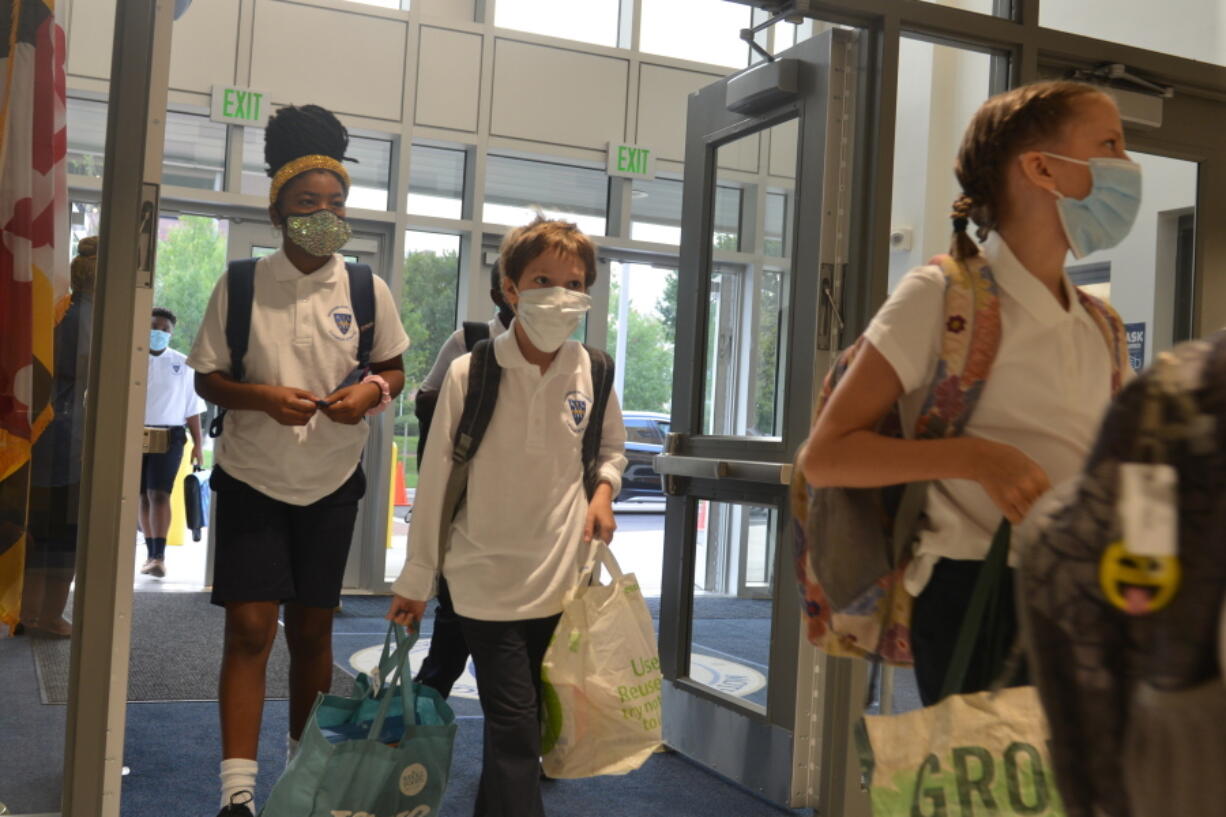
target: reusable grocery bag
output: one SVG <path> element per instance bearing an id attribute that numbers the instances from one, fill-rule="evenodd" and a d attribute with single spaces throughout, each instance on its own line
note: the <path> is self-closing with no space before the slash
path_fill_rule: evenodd
<path id="1" fill-rule="evenodd" d="M 605 543 L 593 542 L 593 554 L 581 573 L 578 585 L 567 594 L 560 619 L 542 664 L 543 771 L 552 778 L 576 778 L 627 773 L 640 767 L 661 743 L 661 670 L 651 618 L 634 574 L 624 574 Z M 601 563 L 607 568 L 612 582 L 606 586 L 596 583 Z"/>
<path id="2" fill-rule="evenodd" d="M 436 814 L 447 786 L 456 729 L 454 713 L 437 692 L 407 680 L 408 655 L 418 635 L 407 638 L 395 623 L 389 627 L 378 671 L 357 678 L 357 694 L 351 698 L 320 694 L 301 739 L 299 750 L 274 788 L 260 813 L 262 817 L 351 817 L 364 813 L 373 817 L 425 817 Z"/>
<path id="3" fill-rule="evenodd" d="M 970 659 L 982 630 L 988 634 L 986 646 L 993 654 L 991 664 L 1008 667 L 1008 645 L 993 631 L 1012 531 L 1007 521 L 998 530 L 971 597 L 945 682 L 943 699 L 936 705 L 899 715 L 864 717 L 867 745 L 861 746 L 874 817 L 912 817 L 916 815 L 945 815 L 963 817 L 1063 817 L 1064 812 L 1052 770 L 1047 722 L 1035 688 L 1028 686 L 956 695 L 965 685 Z"/>

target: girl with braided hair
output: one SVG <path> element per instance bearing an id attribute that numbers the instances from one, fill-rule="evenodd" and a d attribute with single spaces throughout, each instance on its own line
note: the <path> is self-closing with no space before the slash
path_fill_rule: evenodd
<path id="1" fill-rule="evenodd" d="M 909 438 L 932 392 L 937 401 L 961 401 L 968 395 L 934 390 L 943 343 L 966 327 L 947 315 L 947 274 L 936 264 L 911 270 L 877 314 L 863 337 L 865 342 L 821 412 L 801 456 L 806 478 L 812 486 L 874 487 L 928 481 L 923 520 L 904 584 L 915 599 L 911 622 L 911 646 L 921 698 L 928 705 L 938 700 L 967 604 L 1001 516 L 1017 524 L 1052 486 L 1073 478 L 1080 469 L 1113 392 L 1127 374 L 1126 349 L 1104 341 L 1123 327 L 1110 307 L 1076 290 L 1065 273 L 1065 259 L 1117 245 L 1128 232 L 1139 208 L 1140 168 L 1125 155 L 1123 129 L 1114 100 L 1091 85 L 1053 80 L 1024 86 L 989 99 L 972 118 L 958 153 L 954 170 L 963 192 L 954 203 L 951 256 L 970 277 L 999 308 L 986 316 L 999 339 L 975 406 L 960 435 L 935 439 L 902 439 L 877 433 L 880 421 L 896 404 Z M 972 658 L 964 692 L 987 688 L 999 667 L 980 641 Z M 1001 628 L 1011 641 L 1017 627 L 1010 598 Z M 967 234 L 973 220 L 981 246 Z M 1012 595 L 1012 579 L 1006 578 L 1004 593 Z"/>
<path id="2" fill-rule="evenodd" d="M 369 433 L 364 417 L 382 411 L 404 386 L 402 354 L 409 344 L 388 286 L 367 268 L 349 269 L 338 251 L 350 237 L 345 208 L 350 179 L 343 165 L 348 133 L 332 113 L 315 105 L 282 108 L 267 121 L 265 155 L 271 181 L 268 214 L 273 225 L 284 232 L 282 247 L 270 257 L 233 263 L 217 283 L 187 364 L 195 371 L 197 393 L 227 410 L 210 484 L 217 491 L 213 601 L 227 610 L 219 693 L 222 746 L 222 811 L 223 817 L 253 817 L 257 758 L 267 663 L 283 602 L 286 639 L 291 658 L 288 750 L 292 755 L 318 693 L 329 691 L 332 675 L 331 626 L 365 481 L 360 460 Z M 250 303 L 247 350 L 236 360 L 228 342 L 229 300 L 244 292 Z M 367 369 L 360 350 L 362 337 L 370 338 Z M 368 305 L 374 317 L 373 328 L 358 315 Z M 230 280 L 251 282 L 245 290 Z"/>

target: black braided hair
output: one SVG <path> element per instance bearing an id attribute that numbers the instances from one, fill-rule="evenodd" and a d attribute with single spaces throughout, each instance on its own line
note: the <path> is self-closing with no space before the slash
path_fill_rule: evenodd
<path id="1" fill-rule="evenodd" d="M 285 106 L 269 117 L 265 131 L 265 158 L 267 175 L 272 178 L 279 169 L 289 162 L 306 155 L 326 155 L 338 161 L 355 161 L 344 155 L 349 143 L 348 131 L 332 112 L 317 105 Z"/>

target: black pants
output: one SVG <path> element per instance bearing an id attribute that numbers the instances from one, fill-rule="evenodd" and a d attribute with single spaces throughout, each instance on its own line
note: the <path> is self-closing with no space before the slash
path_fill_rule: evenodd
<path id="1" fill-rule="evenodd" d="M 555 615 L 547 618 L 515 621 L 485 621 L 458 617 L 475 664 L 479 694 L 485 722 L 482 772 L 474 813 L 475 817 L 545 817 L 540 788 L 540 691 L 541 663 L 559 618 Z"/>
<path id="2" fill-rule="evenodd" d="M 431 687 L 447 699 L 455 682 L 464 672 L 469 654 L 459 616 L 455 612 L 446 580 L 440 576 L 433 627 L 428 654 L 424 660 L 414 680 L 419 683 Z"/>
<path id="3" fill-rule="evenodd" d="M 961 628 L 983 561 L 941 559 L 936 565 L 929 583 L 915 600 L 912 616 L 911 633 L 915 672 L 921 700 L 926 707 L 939 701 Z M 1008 653 L 1018 634 L 1014 589 L 1014 571 L 1006 567 L 996 602 L 995 627 L 982 627 L 970 661 L 964 686 L 959 692 L 968 693 L 986 690 L 996 681 L 1002 667 L 999 655 Z M 1023 683 L 1025 679 L 1015 678 L 1010 683 Z"/>

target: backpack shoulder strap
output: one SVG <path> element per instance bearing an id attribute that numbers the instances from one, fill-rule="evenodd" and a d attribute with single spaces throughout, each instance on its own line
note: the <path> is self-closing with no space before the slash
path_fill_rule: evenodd
<path id="1" fill-rule="evenodd" d="M 615 363 L 605 351 L 585 344 L 584 347 L 590 357 L 592 385 L 594 394 L 588 425 L 585 431 L 582 444 L 582 454 L 585 488 L 589 498 L 593 495 L 597 485 L 597 463 L 602 436 L 603 423 L 609 398 L 613 388 L 615 377 Z"/>
<path id="2" fill-rule="evenodd" d="M 478 449 L 492 417 L 496 405 L 501 377 L 501 368 L 496 359 L 493 341 L 487 339 L 477 343 L 472 352 L 466 392 L 463 409 L 453 448 L 453 466 L 471 461 Z"/>
<path id="3" fill-rule="evenodd" d="M 348 274 L 351 305 L 359 332 L 357 357 L 359 368 L 365 369 L 369 366 L 374 337 L 376 311 L 373 278 L 373 272 L 369 265 L 347 262 L 345 266 Z"/>
<path id="4" fill-rule="evenodd" d="M 943 438 L 961 435 L 977 403 L 1000 345 L 1001 327 L 999 287 L 983 256 L 960 261 L 948 255 L 940 255 L 932 259 L 931 264 L 940 267 L 945 279 L 945 291 L 941 348 L 937 369 L 917 422 L 916 438 Z"/>
<path id="5" fill-rule="evenodd" d="M 225 325 L 225 336 L 230 355 L 230 378 L 241 383 L 245 378 L 244 358 L 248 348 L 254 295 L 254 279 L 258 259 L 251 258 L 232 261 L 227 266 L 227 303 Z M 215 438 L 222 433 L 227 409 L 219 407 L 208 429 L 209 436 Z"/>
<path id="6" fill-rule="evenodd" d="M 488 323 L 482 322 L 465 321 L 462 326 L 465 345 L 467 351 L 471 352 L 479 341 L 490 338 L 490 331 Z"/>
<path id="7" fill-rule="evenodd" d="M 1114 396 L 1122 387 L 1124 373 L 1131 365 L 1129 359 L 1126 328 L 1121 318 L 1114 308 L 1104 301 L 1080 289 L 1075 287 L 1079 301 L 1098 327 L 1107 345 L 1112 361 L 1111 391 Z"/>
<path id="8" fill-rule="evenodd" d="M 244 359 L 248 348 L 254 297 L 254 279 L 258 258 L 231 261 L 227 270 L 227 309 L 225 329 L 226 341 L 230 352 L 231 362 L 230 377 L 236 381 L 243 381 L 245 376 Z"/>

